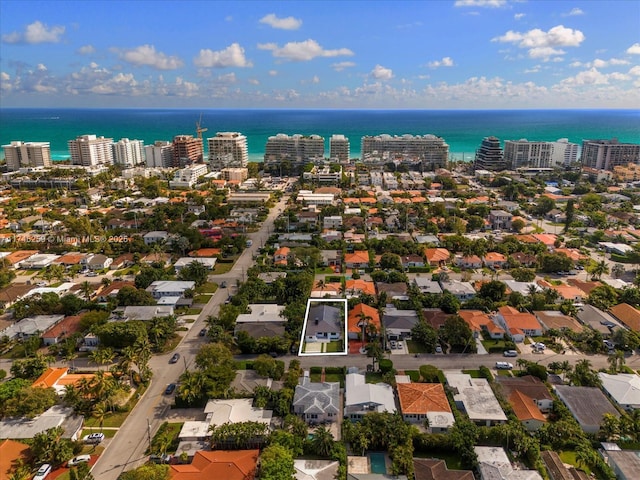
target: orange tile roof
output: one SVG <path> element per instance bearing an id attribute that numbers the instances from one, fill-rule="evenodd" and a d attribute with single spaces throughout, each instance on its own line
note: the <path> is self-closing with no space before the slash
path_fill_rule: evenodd
<path id="1" fill-rule="evenodd" d="M 599 286 L 603 285 L 600 281 L 585 281 L 573 278 L 567 280 L 567 283 L 578 288 L 584 292 L 589 295 L 591 291 Z"/>
<path id="2" fill-rule="evenodd" d="M 86 313 L 81 315 L 71 316 L 66 316 L 63 320 L 44 332 L 41 336 L 41 338 L 57 338 L 67 337 L 81 331 L 80 323 L 82 318 Z M 132 284 L 134 282 L 126 282 Z"/>
<path id="3" fill-rule="evenodd" d="M 197 451 L 191 463 L 183 465 L 182 464 L 170 465 L 170 475 L 173 480 L 203 480 L 207 479 L 236 480 L 253 480 L 255 477 L 258 458 L 259 454 L 259 450 L 243 450 L 233 451 L 216 450 L 212 451 Z"/>
<path id="4" fill-rule="evenodd" d="M 518 390 L 515 390 L 508 399 L 513 409 L 515 414 L 520 421 L 537 420 L 546 423 L 546 419 L 538 407 L 534 400 Z"/>
<path id="5" fill-rule="evenodd" d="M 345 254 L 345 263 L 369 263 L 369 255 L 368 251 L 356 251 L 353 253 L 349 253 Z"/>
<path id="6" fill-rule="evenodd" d="M 458 315 L 468 324 L 472 331 L 480 331 L 484 325 L 488 326 L 488 325 L 493 323 L 489 316 L 482 311 L 474 310 L 459 310 Z"/>
<path id="7" fill-rule="evenodd" d="M 79 253 L 74 252 L 63 255 L 54 261 L 54 263 L 72 265 L 79 264 L 87 255 L 83 253 Z"/>
<path id="8" fill-rule="evenodd" d="M 213 257 L 221 254 L 221 249 L 219 248 L 202 248 L 197 250 L 189 252 L 189 256 L 194 257 Z"/>
<path id="9" fill-rule="evenodd" d="M 38 250 L 18 250 L 8 255 L 5 259 L 9 264 L 13 265 L 22 261 L 38 253 Z"/>
<path id="10" fill-rule="evenodd" d="M 359 198 L 355 198 L 349 197 L 343 199 L 343 203 L 348 204 L 358 204 L 360 203 L 360 199 Z"/>
<path id="11" fill-rule="evenodd" d="M 532 234 L 531 236 L 540 242 L 548 246 L 553 246 L 556 240 L 557 240 L 557 236 L 553 234 Z"/>
<path id="12" fill-rule="evenodd" d="M 291 251 L 289 247 L 282 247 L 280 248 L 274 252 L 274 257 L 277 256 L 287 256 L 289 255 Z"/>
<path id="13" fill-rule="evenodd" d="M 579 252 L 580 251 L 576 249 L 564 248 L 556 248 L 554 253 L 559 253 L 565 255 L 575 262 L 582 260 L 587 258 L 588 257 L 584 255 Z"/>
<path id="14" fill-rule="evenodd" d="M 514 237 L 519 241 L 525 243 L 538 243 L 539 240 L 532 235 L 526 234 L 522 234 L 524 235 L 515 235 Z"/>
<path id="15" fill-rule="evenodd" d="M 8 439 L 1 442 L 0 445 L 0 478 L 7 479 L 15 472 L 16 464 L 21 460 L 26 463 L 30 455 L 30 446 L 23 443 Z"/>
<path id="16" fill-rule="evenodd" d="M 498 308 L 500 313 L 503 317 L 509 329 L 530 330 L 543 330 L 539 322 L 533 314 L 520 312 L 513 308 L 507 306 Z"/>
<path id="17" fill-rule="evenodd" d="M 32 387 L 49 388 L 53 387 L 61 378 L 67 374 L 68 368 L 54 368 L 50 367 L 39 377 L 33 382 Z"/>
<path id="18" fill-rule="evenodd" d="M 360 303 L 350 310 L 348 318 L 348 332 L 361 333 L 362 329 L 360 325 L 360 314 L 363 313 L 366 317 L 370 317 L 369 323 L 375 325 L 379 332 L 381 326 L 379 313 L 377 309 L 362 303 Z"/>
<path id="19" fill-rule="evenodd" d="M 367 204 L 373 204 L 377 203 L 377 200 L 374 198 L 369 197 L 365 197 L 360 199 L 360 203 Z"/>
<path id="20" fill-rule="evenodd" d="M 442 384 L 438 383 L 397 383 L 397 390 L 401 408 L 402 414 L 425 414 L 429 412 L 446 412 L 451 413 L 451 409 Z"/>
<path id="21" fill-rule="evenodd" d="M 448 261 L 450 257 L 450 253 L 447 249 L 443 248 L 425 248 L 425 256 L 429 262 L 433 262 Z"/>
<path id="22" fill-rule="evenodd" d="M 506 257 L 502 254 L 497 252 L 488 252 L 485 256 L 485 261 L 496 262 L 502 262 L 506 261 Z"/>
<path id="23" fill-rule="evenodd" d="M 317 282 L 314 286 L 314 291 L 318 291 L 322 292 L 331 293 L 331 292 L 338 293 L 341 291 L 342 285 L 340 282 L 325 283 L 323 288 L 320 288 Z"/>
<path id="24" fill-rule="evenodd" d="M 345 283 L 345 287 L 346 291 L 359 291 L 365 294 L 372 295 L 376 294 L 375 290 L 375 286 L 373 282 L 367 281 L 360 279 L 353 280 L 347 280 Z"/>
<path id="25" fill-rule="evenodd" d="M 640 332 L 640 311 L 637 309 L 626 303 L 623 303 L 610 308 L 609 312 L 629 328 L 637 332 Z"/>
<path id="26" fill-rule="evenodd" d="M 557 291 L 560 296 L 564 299 L 573 299 L 577 297 L 586 297 L 586 293 L 579 288 L 575 286 L 567 285 L 552 285 L 551 288 L 556 291 Z"/>

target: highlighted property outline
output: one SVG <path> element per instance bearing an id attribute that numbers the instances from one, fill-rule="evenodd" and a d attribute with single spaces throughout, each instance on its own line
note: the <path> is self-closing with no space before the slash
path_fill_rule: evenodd
<path id="1" fill-rule="evenodd" d="M 302 331 L 299 348 L 298 356 L 339 356 L 348 354 L 348 341 L 347 337 L 348 333 L 348 299 L 308 299 L 305 314 L 304 326 Z M 342 303 L 342 311 L 343 336 L 342 338 L 344 351 L 338 352 L 311 352 L 313 353 L 303 352 L 306 344 L 306 333 L 309 317 L 309 312 L 312 301 L 314 304 L 319 303 L 326 303 L 337 304 Z"/>

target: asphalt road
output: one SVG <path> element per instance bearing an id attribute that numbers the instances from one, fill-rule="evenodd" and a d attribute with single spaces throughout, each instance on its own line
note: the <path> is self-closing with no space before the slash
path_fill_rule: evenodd
<path id="1" fill-rule="evenodd" d="M 153 377 L 149 388 L 112 439 L 105 440 L 105 450 L 91 471 L 94 477 L 101 480 L 115 480 L 124 471 L 130 470 L 146 462 L 148 458 L 145 454 L 150 440 L 164 421 L 174 396 L 164 395 L 164 390 L 169 383 L 176 383 L 185 369 L 190 368 L 201 345 L 205 343 L 205 339 L 197 335 L 204 326 L 206 318 L 217 313 L 219 306 L 223 303 L 238 281 L 243 281 L 247 271 L 253 264 L 253 257 L 265 243 L 273 229 L 273 224 L 286 204 L 289 196 L 284 196 L 271 211 L 259 230 L 247 235 L 253 242 L 252 246 L 245 249 L 230 272 L 212 277 L 216 283 L 227 282 L 228 288 L 219 288 L 209 301 L 175 350 L 164 355 L 154 356 L 150 361 Z M 169 359 L 176 352 L 182 356 L 176 364 L 170 364 Z"/>

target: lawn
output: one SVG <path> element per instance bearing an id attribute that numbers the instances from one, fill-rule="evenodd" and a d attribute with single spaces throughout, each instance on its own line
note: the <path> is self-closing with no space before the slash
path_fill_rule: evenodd
<path id="1" fill-rule="evenodd" d="M 461 372 L 470 375 L 471 378 L 483 378 L 481 375 L 479 370 L 464 370 Z"/>
<path id="2" fill-rule="evenodd" d="M 171 338 L 167 341 L 159 353 L 162 354 L 162 353 L 166 353 L 175 349 L 181 340 L 183 338 L 179 335 L 175 334 L 173 334 Z"/>
<path id="3" fill-rule="evenodd" d="M 498 370 L 497 373 L 500 376 L 506 376 L 510 377 L 513 376 L 511 372 L 508 370 Z"/>
<path id="4" fill-rule="evenodd" d="M 321 373 L 311 373 L 310 376 L 310 381 L 313 383 L 317 383 L 321 382 Z"/>
<path id="5" fill-rule="evenodd" d="M 218 275 L 222 274 L 227 273 L 232 269 L 235 262 L 221 263 L 223 262 L 217 262 L 214 269 L 212 273 L 214 275 Z"/>
<path id="6" fill-rule="evenodd" d="M 489 340 L 482 340 L 482 344 L 489 353 L 499 353 L 504 351 L 508 349 L 504 340 L 495 340 L 491 339 Z"/>
<path id="7" fill-rule="evenodd" d="M 587 466 L 579 465 L 577 461 L 575 451 L 562 451 L 564 452 L 559 452 L 559 456 L 563 463 L 569 464 L 574 466 L 585 471 L 585 473 L 589 476 L 591 475 L 591 471 Z"/>
<path id="8" fill-rule="evenodd" d="M 419 371 L 415 370 L 405 370 L 405 374 L 408 375 L 413 383 L 418 383 L 420 380 L 420 375 Z"/>
<path id="9" fill-rule="evenodd" d="M 332 274 L 334 273 L 334 269 L 330 267 L 320 267 L 315 269 L 315 274 Z"/>
<path id="10" fill-rule="evenodd" d="M 457 454 L 438 451 L 429 451 L 425 452 L 416 452 L 413 457 L 420 458 L 437 458 L 445 461 L 446 465 L 449 470 L 460 470 L 463 468 L 460 456 Z"/>
<path id="11" fill-rule="evenodd" d="M 195 308 L 191 307 L 193 308 L 188 308 L 184 309 L 182 308 L 175 312 L 179 315 L 197 315 L 201 313 L 202 309 L 200 308 Z"/>
<path id="12" fill-rule="evenodd" d="M 326 374 L 325 375 L 325 381 L 328 382 L 332 382 L 339 383 L 342 389 L 343 387 L 344 389 L 345 379 L 345 375 L 341 374 L 338 374 L 328 373 Z"/>
<path id="13" fill-rule="evenodd" d="M 413 340 L 406 340 L 406 342 L 407 348 L 409 353 L 430 353 L 426 346 L 421 343 L 418 342 Z"/>
<path id="14" fill-rule="evenodd" d="M 207 304 L 213 295 L 211 294 L 199 294 L 201 295 L 196 295 L 193 299 L 193 303 L 196 304 Z"/>
<path id="15" fill-rule="evenodd" d="M 211 294 L 215 293 L 218 288 L 218 284 L 213 282 L 207 282 L 202 285 L 196 288 L 195 290 L 197 294 L 211 293 Z"/>
<path id="16" fill-rule="evenodd" d="M 366 383 L 378 383 L 382 382 L 382 373 L 378 372 L 366 372 L 365 375 Z"/>
<path id="17" fill-rule="evenodd" d="M 123 412 L 117 412 L 107 415 L 104 420 L 103 425 L 105 427 L 120 427 L 127 417 L 131 411 L 125 411 Z M 99 430 L 99 423 L 96 418 L 90 417 L 92 418 L 86 418 L 84 425 L 86 427 L 93 428 L 94 432 Z M 104 431 L 106 437 L 107 435 L 105 432 Z"/>
<path id="18" fill-rule="evenodd" d="M 332 353 L 343 352 L 344 348 L 341 341 L 332 341 L 326 344 L 325 343 L 325 347 L 324 352 L 328 353 Z"/>
<path id="19" fill-rule="evenodd" d="M 179 443 L 178 436 L 184 423 L 172 423 L 164 422 L 160 427 L 152 440 L 152 445 L 156 445 L 162 437 L 167 437 L 171 439 L 171 441 L 167 449 L 167 453 L 175 453 Z M 152 453 L 149 449 L 146 453 Z"/>

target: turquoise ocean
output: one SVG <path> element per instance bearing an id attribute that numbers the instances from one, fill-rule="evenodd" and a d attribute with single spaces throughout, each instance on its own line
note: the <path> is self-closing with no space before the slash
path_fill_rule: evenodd
<path id="1" fill-rule="evenodd" d="M 395 135 L 410 134 L 415 135 L 434 134 L 443 138 L 450 146 L 451 158 L 471 161 L 483 137 L 492 135 L 504 140 L 554 141 L 562 137 L 579 144 L 585 139 L 603 139 L 618 138 L 621 142 L 640 143 L 640 110 L 236 110 L 124 109 L 24 109 L 2 108 L 0 112 L 0 146 L 15 140 L 50 142 L 53 160 L 68 159 L 67 141 L 80 135 L 93 134 L 118 140 L 123 137 L 144 140 L 146 145 L 158 140 L 171 140 L 175 135 L 190 134 L 195 136 L 196 123 L 201 120 L 201 127 L 209 129 L 202 134 L 205 139 L 220 131 L 236 131 L 247 135 L 250 161 L 262 161 L 267 137 L 280 133 L 291 134 L 318 134 L 325 138 L 327 155 L 329 139 L 333 134 L 342 134 L 349 138 L 352 158 L 360 156 L 361 137 L 385 133 Z"/>

